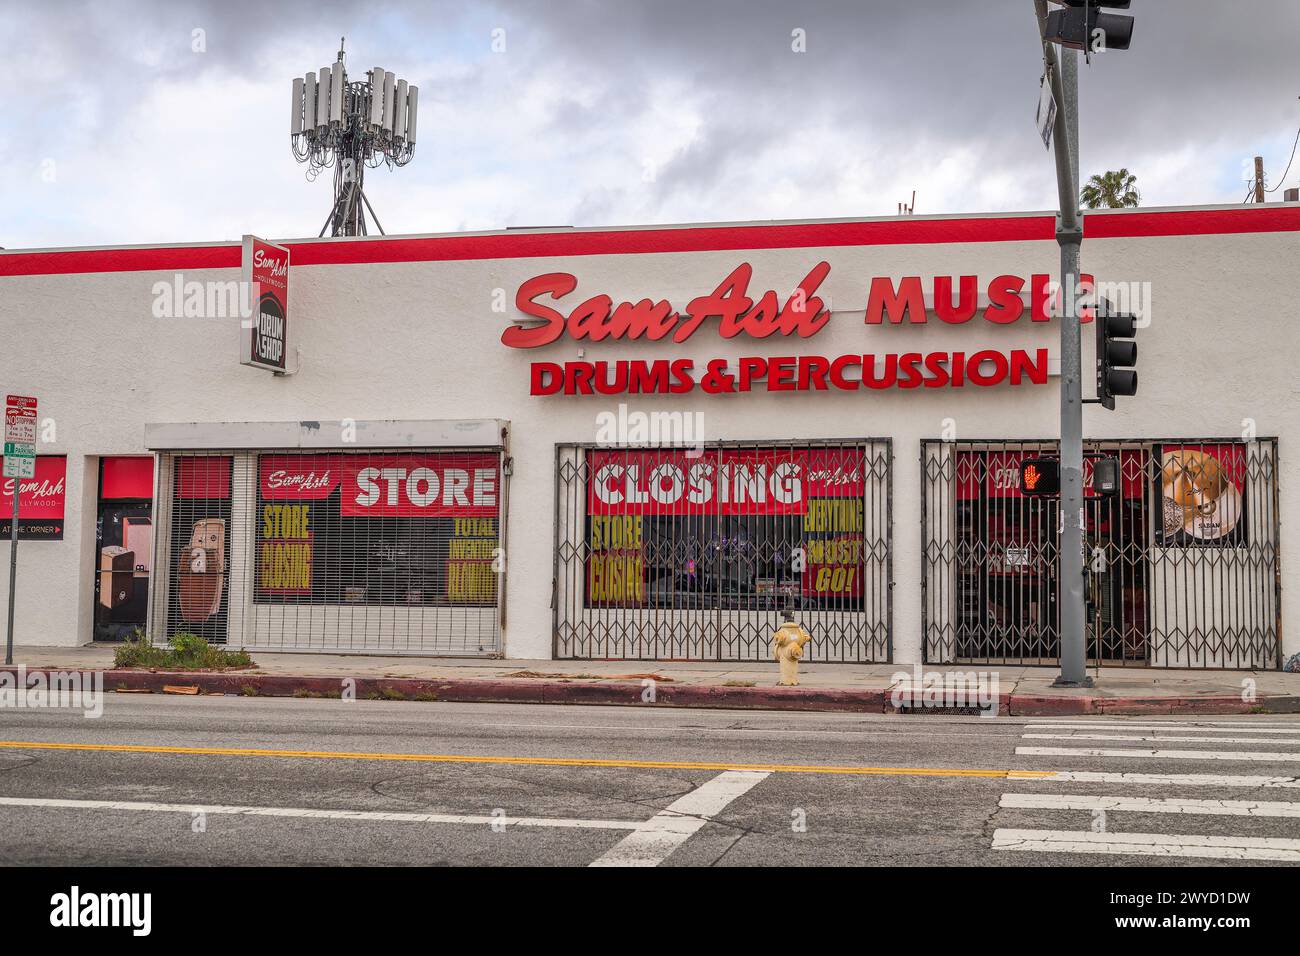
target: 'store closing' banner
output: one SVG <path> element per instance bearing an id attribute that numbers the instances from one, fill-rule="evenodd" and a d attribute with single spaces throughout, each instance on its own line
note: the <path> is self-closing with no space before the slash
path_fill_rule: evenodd
<path id="1" fill-rule="evenodd" d="M 259 462 L 260 497 L 272 501 L 325 500 L 341 487 L 340 514 L 350 517 L 407 516 L 495 517 L 497 513 L 498 468 L 496 455 L 480 454 L 396 453 L 392 454 L 262 455 Z"/>
<path id="2" fill-rule="evenodd" d="M 254 599 L 260 603 L 275 603 L 486 606 L 496 602 L 500 473 L 497 454 L 478 452 L 267 453 L 258 459 L 257 585 Z"/>
<path id="3" fill-rule="evenodd" d="M 589 606 L 698 605 L 746 601 L 781 605 L 798 598 L 839 606 L 862 595 L 864 499 L 867 489 L 864 454 L 857 448 L 709 450 L 697 455 L 665 450 L 591 451 L 588 455 L 587 519 L 588 535 L 587 601 Z"/>
<path id="4" fill-rule="evenodd" d="M 848 449 L 725 449 L 692 456 L 687 451 L 591 451 L 588 460 L 591 474 L 587 507 L 590 514 L 717 515 L 805 515 L 814 499 L 862 497 L 865 485 L 862 454 Z"/>

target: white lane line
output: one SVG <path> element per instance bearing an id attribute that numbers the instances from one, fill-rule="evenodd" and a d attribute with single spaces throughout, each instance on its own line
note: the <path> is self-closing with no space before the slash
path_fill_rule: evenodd
<path id="1" fill-rule="evenodd" d="M 1150 759 L 1184 759 L 1283 762 L 1300 762 L 1300 752 L 1167 750 L 1038 747 L 1015 747 L 1015 755 L 1036 756 L 1057 756 L 1076 757 L 1087 756 Z"/>
<path id="2" fill-rule="evenodd" d="M 0 797 L 0 806 L 67 809 L 132 811 L 216 815 L 238 815 L 380 822 L 456 824 L 489 826 L 495 824 L 507 826 L 634 830 L 643 824 L 639 821 L 464 815 L 391 811 L 375 811 L 253 806 L 182 804 L 101 800 Z"/>
<path id="3" fill-rule="evenodd" d="M 765 771 L 725 771 L 698 788 L 684 795 L 625 837 L 590 865 L 594 867 L 629 866 L 656 866 L 733 801 L 770 775 Z"/>
<path id="4" fill-rule="evenodd" d="M 1231 727 L 1247 724 L 1264 728 L 1279 728 L 1296 727 L 1296 721 L 1288 722 L 1284 721 L 1268 723 L 1269 722 L 1257 723 L 1257 718 L 1249 716 L 1243 716 L 1233 720 L 1215 720 L 1207 719 L 1199 722 L 1209 725 Z M 1197 721 L 1190 721 L 1194 726 Z"/>
<path id="5" fill-rule="evenodd" d="M 1222 733 L 1293 734 L 1300 732 L 1300 723 L 1285 727 L 1276 725 L 1262 726 L 1229 726 L 1223 727 L 1209 726 L 1184 725 L 1169 723 L 1143 724 L 1083 722 L 1055 722 L 1028 724 L 1024 725 L 1024 730 L 1057 730 L 1066 729 L 1143 731 L 1156 732 L 1162 731 Z"/>
<path id="6" fill-rule="evenodd" d="M 1175 798 L 1153 798 L 1133 796 L 1113 796 L 1009 793 L 1001 796 L 999 807 L 1011 809 L 1071 810 L 1102 810 L 1151 813 L 1269 817 L 1300 817 L 1300 802 L 1278 801 L 1211 800 Z"/>
<path id="7" fill-rule="evenodd" d="M 1058 771 L 1051 777 L 1032 780 L 1021 778 L 1021 782 L 1067 782 L 1164 786 L 1196 786 L 1262 788 L 1300 788 L 1300 777 L 1249 775 L 1138 773 L 1080 771 Z"/>
<path id="8" fill-rule="evenodd" d="M 1222 737 L 1176 736 L 1166 734 L 1144 735 L 1125 735 L 1086 733 L 1052 734 L 1029 733 L 1022 735 L 1021 739 L 1044 740 L 1087 740 L 1157 742 L 1228 743 L 1263 745 L 1293 745 L 1300 744 L 1300 738 L 1282 738 Z"/>
<path id="9" fill-rule="evenodd" d="M 1018 851 L 1138 855 L 1246 860 L 1262 860 L 1300 862 L 1300 841 L 1296 839 L 1139 833 L 1100 833 L 1085 831 L 1035 830 L 1029 829 L 996 829 L 993 835 L 992 848 Z"/>

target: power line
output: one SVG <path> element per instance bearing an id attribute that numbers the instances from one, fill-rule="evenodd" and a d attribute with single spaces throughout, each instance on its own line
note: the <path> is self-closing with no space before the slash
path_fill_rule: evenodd
<path id="1" fill-rule="evenodd" d="M 1280 188 L 1284 183 L 1295 156 L 1297 144 L 1300 144 L 1300 129 L 1298 129 L 1296 139 L 1293 143 L 1292 153 L 1285 170 L 1275 186 L 1270 189 L 1264 191 L 1270 193 Z"/>

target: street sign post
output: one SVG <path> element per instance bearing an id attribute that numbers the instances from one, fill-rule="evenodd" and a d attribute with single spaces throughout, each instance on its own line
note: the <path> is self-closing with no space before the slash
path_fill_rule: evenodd
<path id="1" fill-rule="evenodd" d="M 12 664 L 15 609 L 15 593 L 19 518 L 20 480 L 35 476 L 37 398 L 10 394 L 6 397 L 3 477 L 13 479 L 10 575 L 8 598 L 8 616 L 5 659 L 6 665 Z"/>

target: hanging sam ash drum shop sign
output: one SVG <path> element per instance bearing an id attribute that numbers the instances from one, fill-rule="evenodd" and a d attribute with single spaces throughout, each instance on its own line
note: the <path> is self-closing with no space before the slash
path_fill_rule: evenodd
<path id="1" fill-rule="evenodd" d="M 286 372 L 289 250 L 247 234 L 243 239 L 243 281 L 248 292 L 245 300 L 251 305 L 252 314 L 241 321 L 241 342 L 240 363 L 277 372 Z"/>

